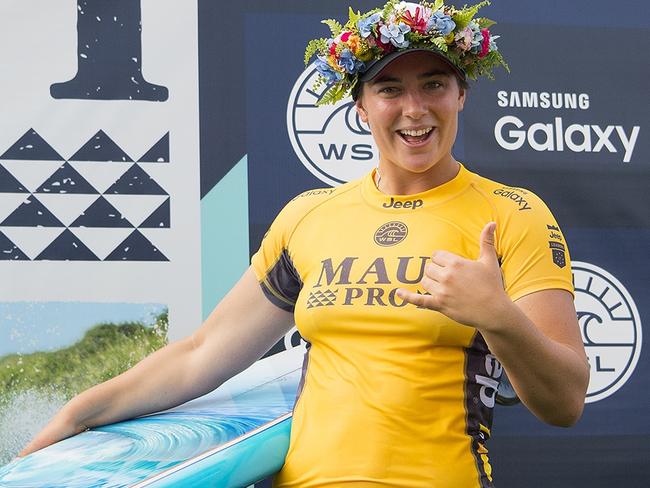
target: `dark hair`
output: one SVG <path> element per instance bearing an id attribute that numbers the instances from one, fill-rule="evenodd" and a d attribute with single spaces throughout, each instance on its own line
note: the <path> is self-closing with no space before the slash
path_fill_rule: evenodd
<path id="1" fill-rule="evenodd" d="M 361 94 L 362 89 L 365 82 L 358 81 L 351 91 L 352 100 L 356 102 Z M 459 88 L 463 90 L 469 90 L 470 86 L 466 79 L 454 74 L 458 84 Z"/>

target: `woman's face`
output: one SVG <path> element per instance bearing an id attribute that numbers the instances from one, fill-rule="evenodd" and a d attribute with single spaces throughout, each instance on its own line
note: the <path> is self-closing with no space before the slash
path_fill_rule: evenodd
<path id="1" fill-rule="evenodd" d="M 366 82 L 356 103 L 359 116 L 370 128 L 380 153 L 380 163 L 383 169 L 393 168 L 419 174 L 438 169 L 454 162 L 451 151 L 457 132 L 458 114 L 463 108 L 466 93 L 459 86 L 457 79 L 446 63 L 435 56 L 425 52 L 416 52 L 400 57 L 385 67 L 373 80 Z"/>

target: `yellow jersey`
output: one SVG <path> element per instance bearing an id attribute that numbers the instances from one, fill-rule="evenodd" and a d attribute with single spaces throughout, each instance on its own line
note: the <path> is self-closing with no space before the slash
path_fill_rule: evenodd
<path id="1" fill-rule="evenodd" d="M 530 191 L 493 182 L 462 167 L 451 181 L 422 193 L 398 196 L 381 194 L 374 184 L 374 171 L 361 179 L 335 188 L 311 190 L 295 197 L 277 216 L 251 262 L 265 295 L 279 307 L 294 312 L 297 328 L 308 344 L 302 386 L 294 410 L 289 450 L 283 467 L 275 478 L 275 487 L 405 487 L 438 488 L 493 487 L 492 474 L 486 443 L 490 435 L 493 408 L 502 368 L 477 330 L 454 321 L 440 313 L 405 303 L 395 293 L 401 287 L 425 293 L 420 284 L 425 265 L 435 250 L 446 250 L 470 259 L 478 258 L 480 232 L 487 222 L 496 221 L 496 246 L 506 291 L 513 301 L 535 291 L 556 288 L 573 292 L 569 257 L 562 231 L 544 203 Z"/>

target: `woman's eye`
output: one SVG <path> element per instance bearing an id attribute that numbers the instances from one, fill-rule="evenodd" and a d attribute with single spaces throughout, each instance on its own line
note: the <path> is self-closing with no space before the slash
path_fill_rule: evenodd
<path id="1" fill-rule="evenodd" d="M 397 93 L 398 89 L 396 87 L 386 86 L 388 87 L 383 87 L 380 89 L 380 93 L 391 94 L 393 94 Z"/>
<path id="2" fill-rule="evenodd" d="M 427 87 L 430 88 L 439 88 L 443 86 L 443 85 L 441 82 L 437 81 L 431 81 L 427 83 Z"/>

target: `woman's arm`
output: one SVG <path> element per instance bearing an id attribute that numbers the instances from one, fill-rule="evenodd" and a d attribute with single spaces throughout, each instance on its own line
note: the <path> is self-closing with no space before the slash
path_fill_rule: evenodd
<path id="1" fill-rule="evenodd" d="M 578 326 L 572 295 L 564 290 L 543 290 L 523 297 L 515 302 L 504 300 L 500 314 L 498 327 L 483 328 L 481 332 L 490 349 L 503 365 L 514 388 L 522 402 L 540 419 L 557 426 L 570 426 L 576 423 L 582 413 L 589 376 L 589 368 Z"/>
<path id="2" fill-rule="evenodd" d="M 91 427 L 111 423 L 170 408 L 210 392 L 257 360 L 280 338 L 293 326 L 293 315 L 275 306 L 264 296 L 253 271 L 249 268 L 238 282 L 195 333 L 185 339 L 169 344 L 144 359 L 127 371 L 74 397 L 23 450 L 19 455 L 23 456 Z"/>
<path id="3" fill-rule="evenodd" d="M 579 330 L 571 294 L 563 290 L 545 290 L 529 294 L 514 302 L 505 293 L 494 241 L 495 223 L 485 225 L 480 238 L 480 254 L 477 260 L 470 260 L 445 251 L 435 252 L 426 267 L 422 285 L 431 295 L 420 295 L 401 289 L 397 294 L 410 303 L 438 311 L 458 322 L 478 328 L 490 349 L 503 365 L 516 392 L 527 407 L 539 418 L 553 425 L 572 426 L 581 415 L 589 379 L 589 368 Z"/>

